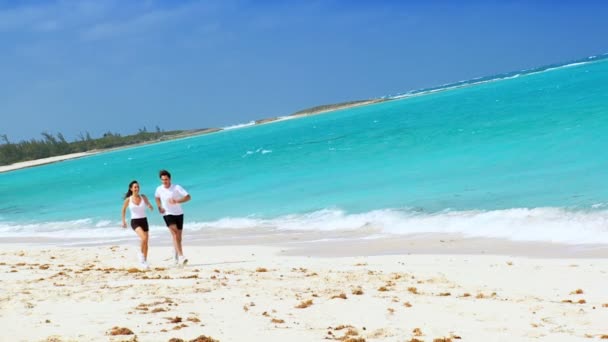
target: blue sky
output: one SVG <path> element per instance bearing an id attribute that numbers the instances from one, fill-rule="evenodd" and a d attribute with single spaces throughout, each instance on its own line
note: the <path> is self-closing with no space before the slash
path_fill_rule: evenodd
<path id="1" fill-rule="evenodd" d="M 226 126 L 265 117 L 284 115 L 315 105 L 383 96 L 461 80 L 572 60 L 608 52 L 608 1 L 381 1 L 130 1 L 108 0 L 82 1 L 0 1 L 0 134 L 7 134 L 12 141 L 40 137 L 40 132 L 62 133 L 70 140 L 86 130 L 96 137 L 107 131 L 127 134 L 145 126 L 151 129 L 158 125 L 167 130 Z"/>

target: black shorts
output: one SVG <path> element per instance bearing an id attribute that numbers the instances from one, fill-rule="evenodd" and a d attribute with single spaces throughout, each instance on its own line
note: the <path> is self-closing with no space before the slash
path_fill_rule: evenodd
<path id="1" fill-rule="evenodd" d="M 163 216 L 165 222 L 168 228 L 171 225 L 175 225 L 179 231 L 183 229 L 183 224 L 184 218 L 183 214 L 180 215 L 167 215 Z"/>
<path id="2" fill-rule="evenodd" d="M 147 232 L 149 231 L 149 227 L 148 223 L 147 218 L 139 218 L 135 219 L 131 219 L 131 226 L 133 230 L 135 230 L 139 227 L 140 227 L 144 230 L 143 231 Z"/>

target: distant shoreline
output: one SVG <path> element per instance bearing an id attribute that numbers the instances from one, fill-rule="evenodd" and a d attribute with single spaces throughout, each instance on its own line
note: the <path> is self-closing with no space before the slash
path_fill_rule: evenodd
<path id="1" fill-rule="evenodd" d="M 304 116 L 315 115 L 338 110 L 362 106 L 379 103 L 389 101 L 389 99 L 366 99 L 368 100 L 363 100 L 347 102 L 328 105 L 322 105 L 299 111 L 295 113 L 291 114 L 291 116 Z"/>
<path id="2" fill-rule="evenodd" d="M 144 142 L 105 149 L 94 150 L 55 156 L 50 157 L 19 162 L 13 164 L 0 166 L 0 173 L 2 173 L 54 163 L 81 158 L 112 151 L 157 143 L 163 141 L 173 140 L 201 135 L 223 131 L 223 128 L 208 128 L 200 129 L 188 130 L 178 134 L 167 136 L 157 140 Z M 283 117 L 275 117 L 259 119 L 254 121 L 254 126 L 280 121 L 287 119 L 293 119 L 322 114 L 339 110 L 364 106 L 389 101 L 389 99 L 368 99 L 334 104 L 317 106 L 302 110 Z"/>
<path id="3" fill-rule="evenodd" d="M 81 152 L 51 157 L 32 160 L 20 162 L 8 165 L 0 166 L 0 173 L 2 173 L 16 170 L 26 168 L 53 163 L 60 162 L 65 160 L 76 159 L 96 154 L 102 151 L 95 152 L 91 151 L 92 152 Z"/>
<path id="4" fill-rule="evenodd" d="M 83 152 L 72 153 L 44 158 L 31 160 L 0 166 L 0 173 L 3 173 L 28 168 L 49 164 L 56 163 L 68 160 L 77 159 L 94 155 L 107 152 L 129 148 L 151 144 L 166 141 L 179 139 L 221 131 L 221 129 L 215 128 L 189 130 L 181 133 L 162 137 L 157 140 L 144 142 L 105 149 L 100 149 Z"/>
<path id="5" fill-rule="evenodd" d="M 367 100 L 362 100 L 326 105 L 317 106 L 302 110 L 291 114 L 287 116 L 266 118 L 262 119 L 255 120 L 254 123 L 256 125 L 264 124 L 278 121 L 282 121 L 288 119 L 292 119 L 310 116 L 317 115 L 340 110 L 380 103 L 383 102 L 389 101 L 392 99 L 371 99 Z"/>

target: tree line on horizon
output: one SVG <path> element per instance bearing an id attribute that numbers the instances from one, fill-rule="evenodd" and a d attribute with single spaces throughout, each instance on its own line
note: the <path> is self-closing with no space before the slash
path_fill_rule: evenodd
<path id="1" fill-rule="evenodd" d="M 53 134 L 46 132 L 41 133 L 42 139 L 35 139 L 25 140 L 15 143 L 11 142 L 6 134 L 0 134 L 0 165 L 7 165 L 19 162 L 44 158 L 74 153 L 111 148 L 159 140 L 166 136 L 180 134 L 184 131 L 163 131 L 157 126 L 155 131 L 150 132 L 145 128 L 139 129 L 138 133 L 124 136 L 118 133 L 106 132 L 99 138 L 92 138 L 88 131 L 84 134 L 80 133 L 78 137 L 72 142 L 68 142 L 62 133 Z"/>

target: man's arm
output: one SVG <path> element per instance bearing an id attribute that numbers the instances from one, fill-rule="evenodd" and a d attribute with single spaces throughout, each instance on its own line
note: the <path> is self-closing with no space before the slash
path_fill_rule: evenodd
<path id="1" fill-rule="evenodd" d="M 191 198 L 190 194 L 187 194 L 187 195 L 183 197 L 176 201 L 179 203 L 183 203 L 187 202 L 191 200 Z"/>
<path id="2" fill-rule="evenodd" d="M 162 206 L 162 205 L 160 197 L 155 197 L 155 201 L 157 205 L 158 209 L 161 214 L 164 214 L 165 211 L 163 207 Z"/>
<path id="3" fill-rule="evenodd" d="M 189 193 L 179 185 L 177 185 L 176 188 L 177 192 L 183 197 L 179 198 L 181 199 L 175 200 L 175 203 L 183 203 L 187 202 L 191 200 L 191 197 Z"/>

